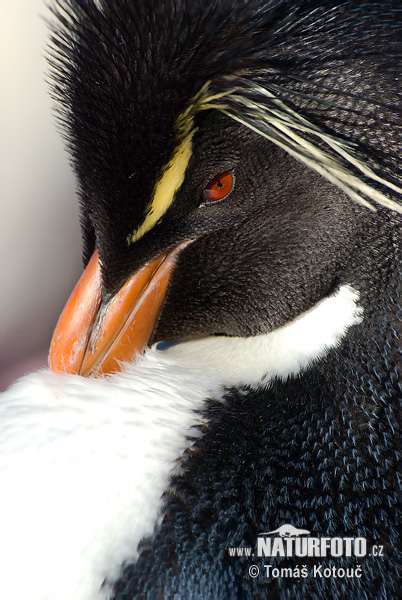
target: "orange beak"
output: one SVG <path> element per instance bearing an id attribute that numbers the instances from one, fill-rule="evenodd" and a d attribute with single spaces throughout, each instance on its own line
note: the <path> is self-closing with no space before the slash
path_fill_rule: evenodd
<path id="1" fill-rule="evenodd" d="M 78 283 L 72 293 L 60 317 L 53 335 L 49 353 L 49 366 L 52 371 L 78 374 L 85 376 L 113 373 L 121 370 L 123 362 L 133 360 L 136 354 L 143 352 L 149 342 L 157 321 L 167 289 L 170 277 L 181 249 L 190 242 L 185 241 L 166 254 L 161 255 L 144 266 L 130 278 L 107 304 L 103 304 L 101 298 L 102 286 L 100 265 L 97 251 L 95 251 Z"/>

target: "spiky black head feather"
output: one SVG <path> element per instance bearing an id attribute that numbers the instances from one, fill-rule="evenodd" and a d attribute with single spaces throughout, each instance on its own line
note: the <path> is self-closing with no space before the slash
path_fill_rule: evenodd
<path id="1" fill-rule="evenodd" d="M 173 335 L 220 333 L 246 335 L 274 328 L 305 310 L 336 286 L 339 270 L 354 250 L 350 231 L 370 230 L 368 210 L 356 209 L 345 194 L 360 202 L 380 203 L 400 211 L 401 93 L 398 83 L 402 8 L 392 1 L 377 4 L 354 1 L 343 2 L 234 0 L 198 1 L 58 0 L 55 10 L 58 20 L 53 37 L 52 59 L 55 94 L 79 181 L 83 211 L 83 226 L 87 259 L 97 243 L 102 261 L 105 291 L 112 294 L 144 262 L 187 237 L 204 237 L 186 252 L 189 267 L 180 269 L 165 311 L 175 323 Z M 226 261 L 237 260 L 241 248 L 252 272 L 256 262 L 275 265 L 276 272 L 260 273 L 261 289 L 254 306 L 249 306 L 248 323 L 239 315 L 225 318 L 225 299 L 235 288 L 247 291 L 248 279 L 219 268 Z M 150 199 L 167 170 L 186 151 L 187 160 L 183 180 L 172 193 L 172 202 L 149 225 Z M 234 169 L 236 188 L 230 197 L 231 207 L 202 207 L 202 191 L 209 179 L 226 168 Z M 204 293 L 193 299 L 194 267 L 224 276 L 212 289 L 219 294 Z M 172 315 L 182 306 L 201 307 L 196 326 L 180 326 Z M 274 308 L 284 287 L 289 295 L 281 308 Z M 250 220 L 249 234 L 242 234 L 237 223 Z M 315 278 L 311 270 L 324 255 L 326 259 Z M 328 227 L 336 232 L 330 245 L 325 232 Z M 214 323 L 220 320 L 205 331 L 199 321 Z M 298 247 L 302 231 L 311 232 Z M 169 336 L 162 317 L 161 334 Z M 285 248 L 289 256 L 285 259 L 279 248 Z M 247 309 L 247 300 L 242 299 L 241 310 Z M 180 147 L 184 139 L 192 149 Z M 215 314 L 208 310 L 212 298 Z"/>

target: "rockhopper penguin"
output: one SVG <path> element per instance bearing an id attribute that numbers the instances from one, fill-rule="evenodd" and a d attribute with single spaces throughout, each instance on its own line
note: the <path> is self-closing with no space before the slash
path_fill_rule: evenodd
<path id="1" fill-rule="evenodd" d="M 210 600 L 355 598 L 384 600 L 398 598 L 401 421 L 400 344 L 401 152 L 402 148 L 401 87 L 402 6 L 398 2 L 241 0 L 57 0 L 53 6 L 51 58 L 54 96 L 78 181 L 81 204 L 85 271 L 58 322 L 50 350 L 50 369 L 24 377 L 1 397 L 0 596 L 12 600 L 89 600 L 98 598 L 120 600 Z"/>

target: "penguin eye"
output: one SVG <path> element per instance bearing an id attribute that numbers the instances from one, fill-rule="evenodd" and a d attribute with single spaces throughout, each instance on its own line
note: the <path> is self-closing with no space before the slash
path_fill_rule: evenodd
<path id="1" fill-rule="evenodd" d="M 227 171 L 221 173 L 211 180 L 204 189 L 203 194 L 204 201 L 208 201 L 207 202 L 220 200 L 227 196 L 231 190 L 233 185 L 233 176 L 231 172 Z"/>

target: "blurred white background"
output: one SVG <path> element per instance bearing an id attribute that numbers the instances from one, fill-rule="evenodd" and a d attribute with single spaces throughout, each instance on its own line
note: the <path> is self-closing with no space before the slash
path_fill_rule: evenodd
<path id="1" fill-rule="evenodd" d="M 45 58 L 48 30 L 43 18 L 50 16 L 44 0 L 0 0 L 0 201 L 1 205 L 0 220 L 0 391 L 20 375 L 46 364 L 47 352 L 53 329 L 64 304 L 81 272 L 81 257 L 79 221 L 74 179 L 61 138 L 57 131 L 47 84 L 45 78 L 48 69 Z"/>

